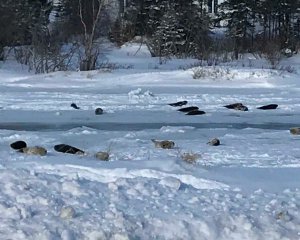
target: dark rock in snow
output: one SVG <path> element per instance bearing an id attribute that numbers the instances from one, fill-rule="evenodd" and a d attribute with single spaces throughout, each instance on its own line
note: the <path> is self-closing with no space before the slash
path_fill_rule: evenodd
<path id="1" fill-rule="evenodd" d="M 185 114 L 188 115 L 202 115 L 206 113 L 205 111 L 197 110 L 193 110 Z"/>
<path id="2" fill-rule="evenodd" d="M 179 101 L 179 102 L 167 104 L 174 107 L 176 107 L 185 105 L 189 102 L 186 101 Z"/>
<path id="3" fill-rule="evenodd" d="M 10 147 L 16 150 L 19 150 L 23 148 L 27 147 L 27 146 L 26 142 L 22 141 L 17 141 L 12 143 L 11 142 Z"/>
<path id="4" fill-rule="evenodd" d="M 104 114 L 103 113 L 103 109 L 101 108 L 96 108 L 95 110 L 95 114 L 98 115 Z"/>
<path id="5" fill-rule="evenodd" d="M 179 109 L 178 110 L 178 111 L 183 112 L 189 112 L 194 110 L 198 110 L 199 108 L 195 106 L 190 106 L 192 107 L 187 107 Z"/>
<path id="6" fill-rule="evenodd" d="M 71 103 L 73 104 L 69 105 L 75 109 L 80 109 L 75 103 Z"/>
<path id="7" fill-rule="evenodd" d="M 265 105 L 257 108 L 257 109 L 266 110 L 272 110 L 277 108 L 279 106 L 276 104 L 268 104 L 270 105 Z"/>
<path id="8" fill-rule="evenodd" d="M 55 151 L 64 153 L 75 154 L 83 155 L 84 153 L 84 151 L 72 146 L 65 144 L 57 144 L 59 145 L 55 145 L 54 148 Z"/>
<path id="9" fill-rule="evenodd" d="M 232 104 L 226 105 L 223 107 L 229 108 L 227 109 L 232 109 L 242 111 L 248 111 L 248 108 L 241 103 L 236 103 Z"/>

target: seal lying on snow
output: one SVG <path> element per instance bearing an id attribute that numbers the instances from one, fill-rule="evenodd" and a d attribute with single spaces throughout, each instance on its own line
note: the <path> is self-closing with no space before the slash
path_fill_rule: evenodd
<path id="1" fill-rule="evenodd" d="M 300 135 L 300 127 L 292 127 L 294 128 L 290 128 L 290 133 L 293 135 Z"/>
<path id="2" fill-rule="evenodd" d="M 189 102 L 186 101 L 179 101 L 179 102 L 167 104 L 174 107 L 176 107 L 185 105 Z"/>
<path id="3" fill-rule="evenodd" d="M 80 109 L 75 103 L 71 103 L 73 104 L 69 105 L 75 109 Z"/>
<path id="4" fill-rule="evenodd" d="M 190 111 L 184 115 L 202 115 L 206 113 L 205 111 L 197 110 L 194 110 Z"/>
<path id="5" fill-rule="evenodd" d="M 236 103 L 232 104 L 226 105 L 223 107 L 229 108 L 227 109 L 232 109 L 242 111 L 248 111 L 248 108 L 241 103 Z"/>
<path id="6" fill-rule="evenodd" d="M 23 148 L 27 147 L 27 146 L 26 142 L 22 141 L 17 141 L 12 143 L 11 142 L 10 147 L 16 150 L 19 150 Z"/>
<path id="7" fill-rule="evenodd" d="M 39 146 L 27 147 L 27 143 L 23 141 L 17 141 L 10 144 L 10 147 L 19 152 L 24 153 L 31 155 L 36 155 L 45 156 L 47 154 L 47 150 L 44 148 Z"/>
<path id="8" fill-rule="evenodd" d="M 268 104 L 270 105 L 265 105 L 257 108 L 257 109 L 266 110 L 272 110 L 277 108 L 279 106 L 276 104 Z"/>
<path id="9" fill-rule="evenodd" d="M 25 153 L 31 155 L 36 155 L 45 156 L 47 154 L 47 150 L 44 148 L 39 146 L 36 146 L 32 147 L 25 147 L 19 150 L 19 152 Z"/>
<path id="10" fill-rule="evenodd" d="M 198 110 L 199 108 L 196 106 L 190 106 L 192 107 L 187 107 L 179 109 L 176 111 L 185 112 L 189 112 L 194 110 Z"/>
<path id="11" fill-rule="evenodd" d="M 95 115 L 102 115 L 103 113 L 103 109 L 101 108 L 96 108 L 95 111 Z"/>
<path id="12" fill-rule="evenodd" d="M 160 140 L 151 139 L 151 140 L 154 144 L 156 148 L 171 149 L 173 149 L 175 145 L 176 144 L 172 141 L 166 140 L 158 141 Z"/>
<path id="13" fill-rule="evenodd" d="M 65 144 L 57 144 L 59 145 L 55 145 L 54 148 L 55 151 L 64 153 L 75 154 L 83 155 L 84 153 L 84 151 L 72 146 Z"/>
<path id="14" fill-rule="evenodd" d="M 220 145 L 220 140 L 216 138 L 211 139 L 208 143 L 207 141 L 207 144 L 212 146 L 216 146 Z"/>

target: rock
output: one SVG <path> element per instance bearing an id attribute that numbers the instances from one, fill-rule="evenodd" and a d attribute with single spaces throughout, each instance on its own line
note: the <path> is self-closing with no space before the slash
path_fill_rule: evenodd
<path id="1" fill-rule="evenodd" d="M 206 113 L 206 112 L 199 110 L 193 110 L 185 114 L 188 115 L 202 115 Z"/>
<path id="2" fill-rule="evenodd" d="M 167 104 L 174 107 L 186 105 L 188 102 L 186 101 L 179 101 L 179 102 Z"/>
<path id="3" fill-rule="evenodd" d="M 19 150 L 20 152 L 25 153 L 31 155 L 36 155 L 45 156 L 47 154 L 47 150 L 44 148 L 39 146 L 36 146 L 32 147 L 26 147 Z"/>
<path id="4" fill-rule="evenodd" d="M 62 207 L 60 214 L 60 217 L 63 219 L 70 219 L 75 217 L 76 213 L 73 207 L 69 206 L 66 206 Z"/>
<path id="5" fill-rule="evenodd" d="M 268 104 L 270 105 L 265 105 L 257 108 L 257 109 L 266 110 L 270 110 L 275 109 L 279 106 L 276 104 Z"/>
<path id="6" fill-rule="evenodd" d="M 95 155 L 96 158 L 103 161 L 108 161 L 109 159 L 109 153 L 108 152 L 100 151 L 101 152 L 97 152 Z"/>
<path id="7" fill-rule="evenodd" d="M 73 104 L 69 105 L 75 109 L 80 109 L 75 103 L 71 103 Z"/>
<path id="8" fill-rule="evenodd" d="M 154 144 L 156 148 L 169 149 L 173 149 L 175 145 L 176 144 L 172 141 L 166 140 L 158 141 L 160 140 L 151 139 L 151 140 Z"/>
<path id="9" fill-rule="evenodd" d="M 220 140 L 216 138 L 214 138 L 210 140 L 207 144 L 211 145 L 212 146 L 216 146 L 220 145 Z"/>
<path id="10" fill-rule="evenodd" d="M 248 108 L 241 103 L 236 103 L 232 104 L 226 105 L 223 107 L 229 108 L 227 109 L 232 109 L 242 111 L 248 111 Z"/>
<path id="11" fill-rule="evenodd" d="M 84 151 L 72 146 L 65 144 L 57 144 L 59 145 L 55 145 L 54 148 L 55 151 L 64 153 L 75 154 L 83 155 L 84 153 Z"/>
<path id="12" fill-rule="evenodd" d="M 290 128 L 290 133 L 293 135 L 300 135 L 300 127 L 292 127 L 294 128 Z"/>
<path id="13" fill-rule="evenodd" d="M 179 109 L 176 111 L 185 112 L 189 112 L 194 110 L 198 110 L 199 108 L 195 106 L 190 106 L 192 107 L 187 107 Z"/>
<path id="14" fill-rule="evenodd" d="M 26 142 L 22 141 L 17 141 L 12 143 L 11 142 L 10 147 L 16 150 L 19 150 L 23 148 L 27 147 L 27 146 Z"/>
<path id="15" fill-rule="evenodd" d="M 103 113 L 103 109 L 101 108 L 96 108 L 95 110 L 95 114 L 98 115 L 104 114 Z"/>

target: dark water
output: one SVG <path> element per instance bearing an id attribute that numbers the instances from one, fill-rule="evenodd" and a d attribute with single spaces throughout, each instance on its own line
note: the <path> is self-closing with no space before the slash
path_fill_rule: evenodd
<path id="1" fill-rule="evenodd" d="M 17 122 L 9 122 L 7 123 L 0 123 L 0 129 L 12 130 L 23 131 L 62 131 L 80 127 L 86 127 L 100 130 L 113 131 L 138 131 L 148 129 L 159 129 L 164 126 L 174 126 L 172 127 L 181 126 L 188 126 L 200 129 L 217 129 L 219 128 L 236 129 L 254 128 L 259 129 L 282 130 L 287 130 L 292 127 L 299 127 L 299 124 L 279 123 L 265 123 L 261 124 L 243 123 L 166 123 L 124 123 L 102 122 L 98 122 L 82 123 L 78 122 L 58 123 L 51 123 Z"/>

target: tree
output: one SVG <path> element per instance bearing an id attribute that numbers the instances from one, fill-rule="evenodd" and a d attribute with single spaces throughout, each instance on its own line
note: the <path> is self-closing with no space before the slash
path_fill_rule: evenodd
<path id="1" fill-rule="evenodd" d="M 185 44 L 184 37 L 184 29 L 180 24 L 177 18 L 177 14 L 175 10 L 174 5 L 168 5 L 165 12 L 160 21 L 160 23 L 157 27 L 155 33 L 153 34 L 149 43 L 151 50 L 155 55 L 160 57 L 160 63 L 162 63 L 161 58 L 163 57 L 167 57 L 171 56 L 178 55 L 180 51 L 178 50 Z"/>
<path id="2" fill-rule="evenodd" d="M 227 33 L 234 41 L 234 55 L 237 60 L 239 53 L 247 49 L 247 41 L 254 31 L 255 29 L 254 21 L 255 17 L 254 7 L 253 0 L 228 0 L 221 4 L 220 9 L 220 19 L 226 21 L 228 30 Z"/>
<path id="3" fill-rule="evenodd" d="M 202 58 L 209 49 L 212 41 L 209 36 L 210 34 L 211 19 L 208 14 L 206 10 L 205 5 L 206 1 L 202 0 L 193 0 L 191 1 L 180 1 L 177 8 L 177 12 L 180 13 L 178 17 L 180 22 L 183 27 L 184 34 L 185 38 L 184 48 L 180 51 L 188 56 L 193 56 L 197 57 Z"/>
<path id="4" fill-rule="evenodd" d="M 3 47 L 8 46 L 22 45 L 27 44 L 31 44 L 32 40 L 32 36 L 31 29 L 36 25 L 41 13 L 41 8 L 47 5 L 46 1 L 32 0 L 1 0 L 0 3 L 0 58 L 3 57 Z"/>

